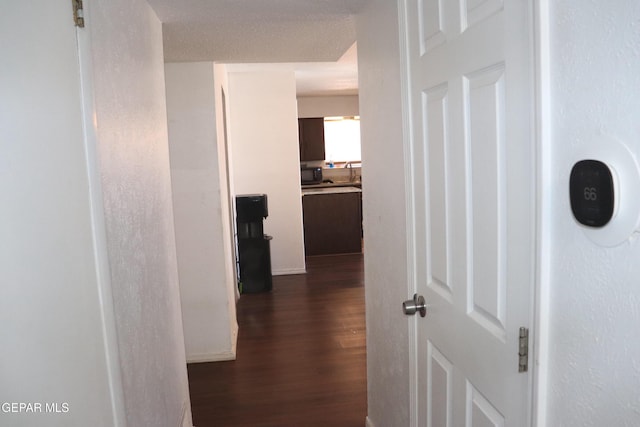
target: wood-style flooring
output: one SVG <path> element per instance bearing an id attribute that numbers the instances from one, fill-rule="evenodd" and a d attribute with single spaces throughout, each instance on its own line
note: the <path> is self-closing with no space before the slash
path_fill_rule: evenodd
<path id="1" fill-rule="evenodd" d="M 366 363 L 363 264 L 362 254 L 307 258 L 307 275 L 274 276 L 272 292 L 242 295 L 238 305 L 239 336 L 237 346 L 237 361 L 190 364 L 188 370 L 194 427 L 364 427 L 366 414 Z"/>

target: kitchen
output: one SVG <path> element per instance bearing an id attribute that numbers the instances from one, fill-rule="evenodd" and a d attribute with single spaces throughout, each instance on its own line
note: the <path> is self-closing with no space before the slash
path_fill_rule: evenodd
<path id="1" fill-rule="evenodd" d="M 362 252 L 362 185 L 359 122 L 359 116 L 338 116 L 336 117 L 321 117 L 299 118 L 300 151 L 305 252 L 306 256 L 352 253 Z"/>

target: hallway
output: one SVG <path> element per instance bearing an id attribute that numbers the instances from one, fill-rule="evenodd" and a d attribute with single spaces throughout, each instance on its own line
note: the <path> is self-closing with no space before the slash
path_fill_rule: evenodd
<path id="1" fill-rule="evenodd" d="M 366 360 L 363 256 L 359 254 L 307 258 L 307 275 L 274 276 L 272 293 L 244 294 L 238 304 L 239 335 L 236 360 L 229 362 L 190 364 L 188 369 L 194 426 L 199 427 L 270 427 L 305 426 L 360 427 L 364 425 L 366 414 Z"/>

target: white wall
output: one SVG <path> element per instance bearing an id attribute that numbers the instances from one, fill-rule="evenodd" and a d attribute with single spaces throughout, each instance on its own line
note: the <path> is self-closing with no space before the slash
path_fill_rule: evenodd
<path id="1" fill-rule="evenodd" d="M 119 377 L 117 370 L 109 372 L 104 329 L 110 326 L 103 323 L 99 274 L 96 263 L 88 172 L 82 125 L 80 89 L 75 29 L 69 19 L 69 8 L 48 0 L 4 3 L 0 15 L 0 54 L 2 61 L 0 78 L 0 253 L 0 403 L 38 403 L 42 405 L 42 413 L 8 413 L 0 407 L 0 425 L 16 427 L 41 425 L 60 427 L 74 425 L 114 427 L 117 417 L 111 405 L 118 406 L 110 392 L 109 378 Z M 67 413 L 53 414 L 45 412 L 45 403 L 55 403 L 61 411 L 67 403 Z"/>
<path id="2" fill-rule="evenodd" d="M 269 215 L 264 224 L 265 233 L 272 236 L 271 246 L 272 274 L 294 274 L 305 272 L 299 161 L 297 114 L 294 72 L 234 72 L 230 70 L 228 77 L 229 144 L 232 155 L 233 186 L 236 195 L 262 193 L 267 194 Z"/>
<path id="3" fill-rule="evenodd" d="M 640 320 L 640 244 L 637 240 L 609 249 L 600 247 L 588 240 L 572 218 L 567 190 L 570 169 L 576 152 L 586 144 L 601 143 L 603 135 L 621 140 L 640 158 L 640 128 L 637 123 L 640 112 L 640 78 L 638 56 L 640 41 L 638 30 L 639 3 L 634 0 L 611 2 L 590 2 L 587 8 L 580 0 L 555 0 L 550 3 L 551 139 L 547 146 L 551 156 L 551 175 L 548 180 L 547 197 L 551 211 L 546 236 L 550 243 L 549 323 L 548 394 L 542 398 L 548 406 L 547 426 L 610 426 L 636 425 L 640 424 L 640 340 L 637 332 Z"/>
<path id="4" fill-rule="evenodd" d="M 229 227 L 228 195 L 226 191 L 225 160 L 219 156 L 219 132 L 217 124 L 216 85 L 214 81 L 214 65 L 210 62 L 172 63 L 165 65 L 173 202 L 175 217 L 176 238 L 186 355 L 189 362 L 235 359 L 235 349 L 237 334 L 234 291 L 235 283 L 233 272 L 234 264 Z"/>
<path id="5" fill-rule="evenodd" d="M 145 0 L 116 0 L 108 2 L 84 3 L 90 20 L 86 27 L 93 37 L 94 88 L 96 111 L 95 117 L 106 224 L 106 232 L 125 404 L 127 426 L 165 426 L 190 425 L 191 421 L 180 305 L 171 191 L 161 24 Z"/>
<path id="6" fill-rule="evenodd" d="M 408 318 L 402 314 L 401 304 L 409 295 L 406 261 L 407 256 L 405 223 L 406 213 L 406 199 L 404 194 L 402 117 L 397 16 L 397 5 L 387 0 L 372 0 L 356 20 L 358 47 L 359 81 L 363 173 L 366 177 L 363 190 L 365 278 L 366 285 L 368 418 L 374 426 L 409 426 L 409 377 Z"/>
<path id="7" fill-rule="evenodd" d="M 359 100 L 357 95 L 351 95 L 347 96 L 321 96 L 297 97 L 298 115 L 299 118 L 330 117 L 331 116 L 359 116 Z"/>

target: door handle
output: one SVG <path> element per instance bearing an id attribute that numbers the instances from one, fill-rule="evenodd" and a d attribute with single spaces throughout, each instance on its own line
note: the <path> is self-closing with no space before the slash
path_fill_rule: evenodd
<path id="1" fill-rule="evenodd" d="M 426 303 L 424 297 L 415 293 L 413 299 L 403 302 L 403 310 L 405 315 L 414 315 L 418 311 L 421 317 L 425 317 L 426 313 Z"/>

